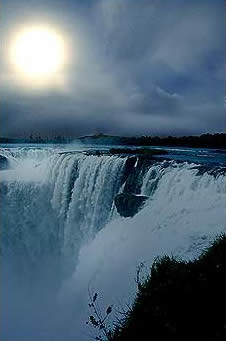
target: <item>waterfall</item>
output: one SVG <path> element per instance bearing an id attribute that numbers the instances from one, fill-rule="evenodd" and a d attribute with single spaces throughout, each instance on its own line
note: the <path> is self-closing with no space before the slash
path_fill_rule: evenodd
<path id="1" fill-rule="evenodd" d="M 118 216 L 115 212 L 114 199 L 117 193 L 129 190 L 147 196 L 152 200 L 161 189 L 162 196 L 158 209 L 165 210 L 164 203 L 167 197 L 169 202 L 177 202 L 178 207 L 184 199 L 184 211 L 191 201 L 191 196 L 196 197 L 196 188 L 202 186 L 203 202 L 207 202 L 205 195 L 206 189 L 216 183 L 220 191 L 224 188 L 222 180 L 223 174 L 219 167 L 212 175 L 205 171 L 201 177 L 199 167 L 192 163 L 169 161 L 159 161 L 149 164 L 141 163 L 136 159 L 132 167 L 130 162 L 129 174 L 125 175 L 129 158 L 106 155 L 88 155 L 80 152 L 61 152 L 57 149 L 50 148 L 33 150 L 28 148 L 19 149 L 1 150 L 1 155 L 16 159 L 12 169 L 1 171 L 1 183 L 0 192 L 2 205 L 1 218 L 3 228 L 1 248 L 2 253 L 20 255 L 14 259 L 19 260 L 24 264 L 39 264 L 44 255 L 54 249 L 53 255 L 50 254 L 50 258 L 56 259 L 56 253 L 62 260 L 62 266 L 67 267 L 67 262 L 70 270 L 75 266 L 80 247 L 94 238 L 97 233 L 110 221 Z M 158 216 L 158 211 L 154 212 Z"/>
<path id="2" fill-rule="evenodd" d="M 19 153 L 19 162 L 14 169 L 2 172 L 0 193 L 2 205 L 1 215 L 3 228 L 2 237 L 2 251 L 17 253 L 29 254 L 28 261 L 39 262 L 43 253 L 53 248 L 52 242 L 62 257 L 66 256 L 74 264 L 80 245 L 94 237 L 97 231 L 103 227 L 109 219 L 111 210 L 114 205 L 114 198 L 121 186 L 121 179 L 126 159 L 118 157 L 85 155 L 81 153 L 55 153 L 49 157 L 49 151 L 44 152 L 40 161 L 40 153 L 31 152 L 28 158 L 26 149 L 25 154 Z"/>
<path id="3" fill-rule="evenodd" d="M 206 167 L 194 163 L 157 160 L 146 161 L 131 157 L 123 157 L 104 154 L 99 156 L 81 152 L 63 152 L 58 148 L 35 149 L 29 148 L 0 149 L 0 154 L 12 160 L 9 169 L 1 170 L 0 184 L 1 258 L 1 307 L 6 316 L 1 328 L 2 339 L 11 341 L 19 338 L 28 341 L 37 339 L 42 341 L 55 340 L 86 340 L 81 327 L 86 319 L 87 291 L 89 284 L 102 293 L 104 302 L 109 305 L 113 299 L 134 297 L 135 289 L 134 277 L 137 265 L 142 261 L 146 261 L 149 267 L 155 257 L 167 253 L 189 259 L 199 254 L 217 234 L 223 231 L 225 194 L 224 171 L 223 167 Z M 119 193 L 129 191 L 138 195 L 144 195 L 149 197 L 145 204 L 133 218 L 123 218 L 115 211 L 114 198 Z M 42 309 L 46 301 L 48 308 Z M 14 330 L 10 330 L 10 325 L 14 325 Z"/>
<path id="4" fill-rule="evenodd" d="M 51 202 L 52 206 L 61 222 L 62 236 L 63 240 L 62 247 L 62 252 L 70 260 L 76 259 L 75 255 L 79 250 L 81 244 L 93 238 L 97 232 L 103 227 L 109 219 L 114 202 L 114 198 L 120 189 L 124 166 L 126 161 L 125 158 L 106 156 L 97 156 L 78 154 L 64 154 L 52 158 L 51 163 L 50 173 L 48 177 L 51 184 L 53 192 Z"/>

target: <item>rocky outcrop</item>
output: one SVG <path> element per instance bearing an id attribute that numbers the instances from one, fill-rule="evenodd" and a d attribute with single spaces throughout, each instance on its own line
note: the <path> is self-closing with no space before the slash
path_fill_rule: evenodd
<path id="1" fill-rule="evenodd" d="M 143 179 L 147 171 L 155 161 L 150 158 L 148 158 L 141 156 L 135 156 L 127 158 L 127 162 L 125 168 L 126 181 L 122 182 L 125 183 L 123 192 L 128 193 L 136 194 L 140 194 L 141 192 L 141 188 L 143 183 Z M 129 162 L 130 160 L 130 167 L 128 172 L 127 168 L 128 169 Z M 135 164 L 134 162 L 135 159 Z"/>
<path id="2" fill-rule="evenodd" d="M 8 158 L 2 155 L 0 155 L 0 170 L 8 169 L 9 167 L 9 160 L 7 159 Z"/>
<path id="3" fill-rule="evenodd" d="M 118 212 L 121 216 L 126 217 L 133 217 L 143 206 L 145 202 L 148 198 L 149 197 L 141 195 L 137 195 L 130 193 L 121 193 L 115 196 L 115 204 Z"/>

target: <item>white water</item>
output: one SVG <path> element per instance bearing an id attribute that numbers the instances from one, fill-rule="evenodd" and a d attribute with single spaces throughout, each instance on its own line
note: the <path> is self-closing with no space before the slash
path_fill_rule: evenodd
<path id="1" fill-rule="evenodd" d="M 58 154 L 52 151 L 36 157 L 25 155 L 16 158 L 15 169 L 1 171 L 1 215 L 2 229 L 1 246 L 2 260 L 1 293 L 2 297 L 1 309 L 4 314 L 1 331 L 3 341 L 12 341 L 16 340 L 33 341 L 89 340 L 90 331 L 84 326 L 89 314 L 88 307 L 88 286 L 100 293 L 103 305 L 131 302 L 136 290 L 134 279 L 137 265 L 145 260 L 148 268 L 155 257 L 164 254 L 173 254 L 187 259 L 198 255 L 223 228 L 224 216 L 225 185 L 223 175 L 215 177 L 206 173 L 199 177 L 193 164 L 169 162 L 159 162 L 148 169 L 143 179 L 141 193 L 150 196 L 144 208 L 133 218 L 123 218 L 111 213 L 114 209 L 113 199 L 123 186 L 121 180 L 126 160 L 118 157 L 85 155 L 81 153 Z"/>

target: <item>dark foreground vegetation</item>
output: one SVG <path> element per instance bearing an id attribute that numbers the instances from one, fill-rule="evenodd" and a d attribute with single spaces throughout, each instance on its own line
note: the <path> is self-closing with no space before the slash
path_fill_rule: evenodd
<path id="1" fill-rule="evenodd" d="M 187 337 L 191 340 L 200 337 L 205 340 L 223 340 L 225 336 L 225 315 L 223 318 L 223 312 L 225 301 L 224 291 L 225 277 L 224 267 L 226 255 L 226 236 L 224 235 L 216 240 L 211 247 L 204 252 L 197 260 L 186 262 L 167 256 L 157 259 L 152 266 L 150 276 L 143 282 L 138 281 L 138 293 L 132 306 L 127 312 L 123 314 L 124 318 L 117 322 L 113 330 L 107 329 L 105 324 L 101 327 L 93 315 L 94 323 L 97 323 L 95 327 L 101 332 L 104 330 L 103 336 L 97 336 L 96 340 L 126 341 L 139 340 L 156 340 L 156 336 L 171 336 L 174 341 L 178 335 L 181 341 Z"/>

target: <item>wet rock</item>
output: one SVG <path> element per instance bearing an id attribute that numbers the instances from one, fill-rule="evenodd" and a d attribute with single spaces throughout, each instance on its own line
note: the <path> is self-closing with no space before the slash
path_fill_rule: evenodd
<path id="1" fill-rule="evenodd" d="M 141 156 L 136 156 L 138 157 L 134 157 L 136 161 L 132 169 L 129 171 L 127 179 L 125 183 L 124 190 L 125 193 L 129 193 L 140 194 L 144 176 L 145 175 L 147 171 L 155 161 L 151 159 Z"/>
<path id="2" fill-rule="evenodd" d="M 198 165 L 192 168 L 197 170 L 196 176 L 202 176 L 206 173 L 215 177 L 216 178 L 221 175 L 225 175 L 226 173 L 226 167 L 218 166 L 214 166 L 206 164 L 207 165 Z"/>
<path id="3" fill-rule="evenodd" d="M 121 182 L 122 182 L 123 185 L 127 180 L 132 172 L 134 171 L 134 167 L 135 167 L 137 161 L 137 157 L 133 156 L 132 156 L 127 159 L 125 164 L 123 173 Z"/>
<path id="4" fill-rule="evenodd" d="M 8 158 L 2 155 L 0 155 L 0 170 L 7 169 L 9 168 L 9 160 L 7 159 Z"/>
<path id="5" fill-rule="evenodd" d="M 115 204 L 118 212 L 121 216 L 126 217 L 133 217 L 143 206 L 145 202 L 148 198 L 149 197 L 141 195 L 137 195 L 130 193 L 119 193 L 115 198 Z"/>

